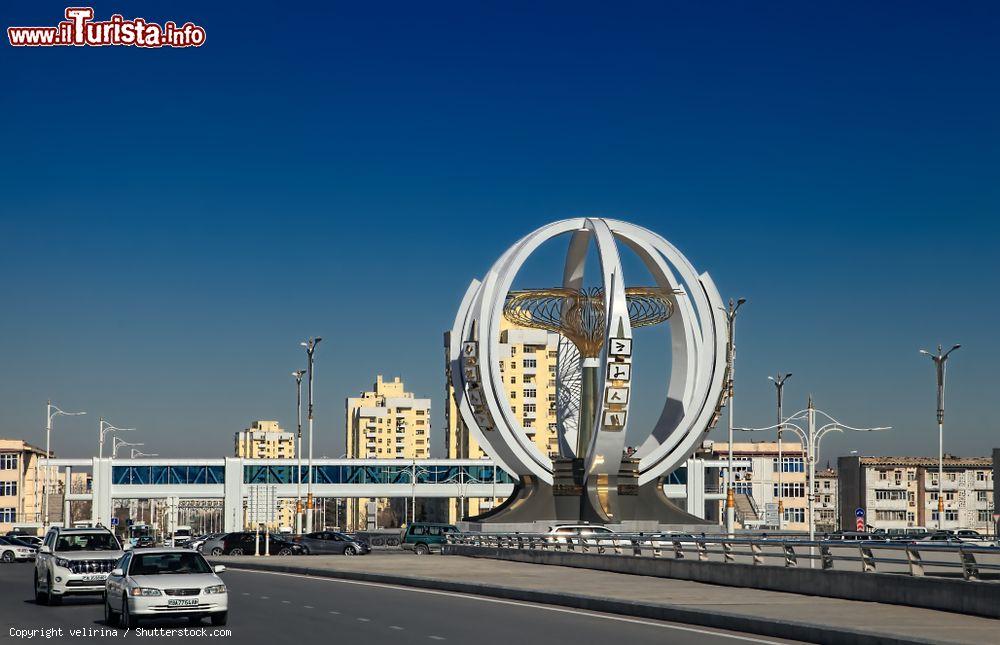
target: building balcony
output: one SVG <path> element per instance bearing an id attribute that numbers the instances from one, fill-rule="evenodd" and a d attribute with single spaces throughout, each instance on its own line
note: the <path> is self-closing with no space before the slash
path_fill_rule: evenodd
<path id="1" fill-rule="evenodd" d="M 875 478 L 870 485 L 872 488 L 884 490 L 907 490 L 910 482 L 905 479 L 897 480 L 891 478 L 883 480 L 881 479 Z"/>
<path id="2" fill-rule="evenodd" d="M 989 480 L 981 481 L 976 479 L 973 483 L 973 490 L 993 490 L 993 482 Z"/>
<path id="3" fill-rule="evenodd" d="M 375 431 L 370 431 L 365 433 L 366 438 L 372 439 L 376 438 L 377 434 Z"/>
<path id="4" fill-rule="evenodd" d="M 875 500 L 870 503 L 870 507 L 875 510 L 909 510 L 909 504 L 907 499 L 902 499 L 900 500 Z"/>
<path id="5" fill-rule="evenodd" d="M 943 489 L 946 492 L 959 490 L 960 487 L 958 481 L 950 481 L 946 479 L 943 483 Z M 934 480 L 925 485 L 928 492 L 936 492 L 942 489 L 938 485 L 938 481 Z"/>
<path id="6" fill-rule="evenodd" d="M 532 419 L 536 419 L 537 417 L 537 412 L 524 410 L 521 415 L 525 418 Z"/>

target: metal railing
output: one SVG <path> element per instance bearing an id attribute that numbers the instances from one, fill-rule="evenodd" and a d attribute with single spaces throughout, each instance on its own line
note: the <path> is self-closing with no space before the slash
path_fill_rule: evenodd
<path id="1" fill-rule="evenodd" d="M 954 577 L 972 581 L 1000 579 L 1000 547 L 990 546 L 872 541 L 847 541 L 770 538 L 736 538 L 650 533 L 628 533 L 577 535 L 558 535 L 538 533 L 465 533 L 447 535 L 448 544 L 484 547 L 508 550 L 548 551 L 685 560 L 793 568 L 799 567 L 881 574 Z"/>

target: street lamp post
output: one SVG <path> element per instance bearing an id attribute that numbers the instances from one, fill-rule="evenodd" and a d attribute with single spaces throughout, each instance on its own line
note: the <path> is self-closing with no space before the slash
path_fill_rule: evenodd
<path id="1" fill-rule="evenodd" d="M 301 408 L 302 378 L 306 374 L 306 370 L 298 370 L 291 373 L 296 381 L 296 388 L 297 394 L 296 398 L 297 412 L 297 471 L 296 494 L 296 534 L 302 534 L 302 516 L 303 512 L 301 490 L 302 479 L 301 475 L 302 459 L 302 419 Z"/>
<path id="2" fill-rule="evenodd" d="M 145 453 L 133 447 L 130 451 L 130 457 L 133 459 L 141 457 L 157 457 L 160 455 L 157 453 Z"/>
<path id="3" fill-rule="evenodd" d="M 810 395 L 807 408 L 779 421 L 776 425 L 763 428 L 737 428 L 737 430 L 749 432 L 760 431 L 771 431 L 780 428 L 794 432 L 801 441 L 805 451 L 809 466 L 807 473 L 808 528 L 810 541 L 815 540 L 814 504 L 815 492 L 815 464 L 818 459 L 821 441 L 831 431 L 841 432 L 848 430 L 862 432 L 882 431 L 891 429 L 891 427 L 877 427 L 861 428 L 848 426 L 841 423 L 825 412 L 816 409 Z M 816 414 L 820 414 L 831 422 L 821 427 L 816 428 Z M 799 420 L 805 420 L 807 424 L 806 430 L 793 422 Z M 814 563 L 811 557 L 810 566 Z"/>
<path id="4" fill-rule="evenodd" d="M 49 521 L 49 478 L 48 476 L 50 468 L 48 461 L 51 457 L 50 443 L 51 439 L 52 421 L 55 416 L 78 416 L 85 415 L 87 412 L 66 412 L 54 405 L 48 399 L 47 404 L 46 443 L 46 466 L 43 472 L 43 484 L 42 488 L 44 496 L 43 526 L 47 528 Z"/>
<path id="5" fill-rule="evenodd" d="M 944 498 L 943 489 L 944 485 L 943 472 L 943 427 L 945 407 L 944 402 L 946 363 L 951 353 L 961 347 L 958 343 L 946 352 L 942 353 L 942 347 L 939 343 L 936 355 L 922 349 L 920 353 L 930 357 L 935 366 L 937 385 L 937 409 L 936 413 L 939 433 L 938 495 L 938 530 L 944 530 Z"/>
<path id="6" fill-rule="evenodd" d="M 777 438 L 778 460 L 778 531 L 782 530 L 783 518 L 783 491 L 782 476 L 783 470 L 782 437 L 782 423 L 783 389 L 785 382 L 793 375 L 790 373 L 783 375 L 780 372 L 774 377 L 769 376 L 768 379 L 772 380 L 776 386 L 777 398 L 777 413 L 778 425 Z"/>
<path id="7" fill-rule="evenodd" d="M 99 421 L 99 458 L 103 458 L 103 448 L 105 436 L 113 432 L 126 431 L 134 431 L 136 428 L 119 428 L 106 421 L 102 416 Z"/>
<path id="8" fill-rule="evenodd" d="M 743 297 L 735 301 L 731 298 L 725 311 L 728 323 L 727 328 L 728 333 L 727 352 L 727 371 L 728 377 L 726 385 L 728 398 L 728 463 L 726 483 L 727 492 L 726 511 L 726 529 L 729 537 L 733 537 L 735 521 L 735 498 L 733 486 L 733 453 L 734 389 L 735 357 L 735 321 L 738 310 L 747 301 Z"/>
<path id="9" fill-rule="evenodd" d="M 309 452 L 308 461 L 307 505 L 306 528 L 307 533 L 313 531 L 313 515 L 314 507 L 312 487 L 314 479 L 313 454 L 313 439 L 314 405 L 313 401 L 314 371 L 314 353 L 322 338 L 316 337 L 300 343 L 306 350 L 308 362 L 308 410 L 307 414 L 309 435 L 308 440 L 308 448 Z"/>
<path id="10" fill-rule="evenodd" d="M 143 443 L 134 443 L 128 442 L 117 437 L 114 437 L 112 443 L 112 459 L 117 458 L 117 453 L 119 448 L 124 447 L 130 447 L 143 446 Z"/>

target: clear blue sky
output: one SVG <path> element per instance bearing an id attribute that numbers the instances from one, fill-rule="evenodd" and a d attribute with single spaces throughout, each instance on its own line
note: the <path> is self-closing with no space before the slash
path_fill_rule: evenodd
<path id="1" fill-rule="evenodd" d="M 443 445 L 443 333 L 470 278 L 480 276 L 510 243 L 546 221 L 580 214 L 624 218 L 659 231 L 712 274 L 724 295 L 748 297 L 739 328 L 737 424 L 773 423 L 774 393 L 766 374 L 794 371 L 785 393 L 792 408 L 809 394 L 846 423 L 896 426 L 889 435 L 827 439 L 825 457 L 847 452 L 929 454 L 936 450 L 932 365 L 916 351 L 938 342 L 965 344 L 951 361 L 947 449 L 981 455 L 1000 442 L 992 400 L 996 389 L 1000 180 L 1000 12 L 995 3 L 863 3 L 808 7 L 800 3 L 388 3 L 245 3 L 226 11 L 216 2 L 95 2 L 96 14 L 196 22 L 207 29 L 207 45 L 189 50 L 106 48 L 0 49 L 4 153 L 0 162 L 0 434 L 44 442 L 44 401 L 89 411 L 83 419 L 57 419 L 54 447 L 60 455 L 92 455 L 98 416 L 141 428 L 133 437 L 165 456 L 223 455 L 232 451 L 232 433 L 258 417 L 294 424 L 293 370 L 305 364 L 298 340 L 322 334 L 317 370 L 317 444 L 322 454 L 342 453 L 343 398 L 369 386 L 377 373 L 402 376 L 418 395 L 433 397 L 436 453 Z M 66 3 L 34 1 L 3 5 L 3 25 L 58 23 Z M 654 386 L 640 384 L 636 425 L 655 418 Z"/>

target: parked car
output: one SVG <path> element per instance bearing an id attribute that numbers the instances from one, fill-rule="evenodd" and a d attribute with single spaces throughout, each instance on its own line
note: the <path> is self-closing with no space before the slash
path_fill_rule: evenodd
<path id="1" fill-rule="evenodd" d="M 204 554 L 213 555 L 222 555 L 225 537 L 229 535 L 228 533 L 218 533 L 207 536 L 204 542 L 196 548 L 196 549 Z"/>
<path id="2" fill-rule="evenodd" d="M 7 563 L 12 563 L 16 561 L 22 561 L 35 560 L 37 549 L 15 538 L 5 537 L 0 537 L 0 562 Z"/>
<path id="3" fill-rule="evenodd" d="M 19 541 L 26 544 L 27 546 L 31 546 L 36 548 L 42 544 L 42 539 L 34 535 L 28 535 L 12 531 L 7 533 L 5 537 Z"/>
<path id="4" fill-rule="evenodd" d="M 456 526 L 449 524 L 421 522 L 415 522 L 405 526 L 400 535 L 400 547 L 405 550 L 410 550 L 419 555 L 429 554 L 433 551 L 440 551 L 441 547 L 445 542 L 447 534 L 456 534 L 460 532 Z"/>
<path id="5" fill-rule="evenodd" d="M 112 532 L 104 528 L 73 528 L 55 527 L 49 529 L 37 553 L 33 578 L 34 594 L 37 602 L 41 604 L 59 604 L 64 596 L 72 594 L 104 594 L 105 580 L 123 554 L 122 546 Z"/>
<path id="6" fill-rule="evenodd" d="M 223 555 L 250 555 L 255 553 L 257 534 L 253 532 L 239 532 L 226 535 L 221 548 Z M 305 552 L 303 547 L 272 533 L 269 539 L 269 552 L 273 555 L 299 555 Z M 265 534 L 259 533 L 259 550 L 261 554 L 265 551 Z"/>
<path id="7" fill-rule="evenodd" d="M 217 574 L 226 569 L 221 565 L 211 567 L 200 553 L 187 549 L 169 548 L 129 551 L 118 562 L 108 576 L 104 591 L 105 625 L 121 624 L 125 628 L 134 627 L 140 618 L 159 616 L 185 616 L 194 621 L 209 616 L 213 625 L 226 625 L 228 616 L 228 595 L 226 586 Z"/>
<path id="8" fill-rule="evenodd" d="M 325 554 L 362 555 L 370 553 L 371 549 L 367 542 L 353 536 L 333 531 L 321 531 L 299 536 L 294 536 L 289 539 L 303 547 L 305 554 Z"/>
<path id="9" fill-rule="evenodd" d="M 604 526 L 587 524 L 566 524 L 551 526 L 545 536 L 545 540 L 550 543 L 567 544 L 570 538 L 587 538 L 589 544 L 595 545 L 609 546 L 613 544 L 611 540 L 603 539 L 614 535 L 614 531 Z"/>
<path id="10" fill-rule="evenodd" d="M 225 535 L 222 533 L 212 533 L 194 537 L 184 544 L 184 548 L 193 549 L 193 550 L 202 551 L 202 546 L 211 539 Z"/>

